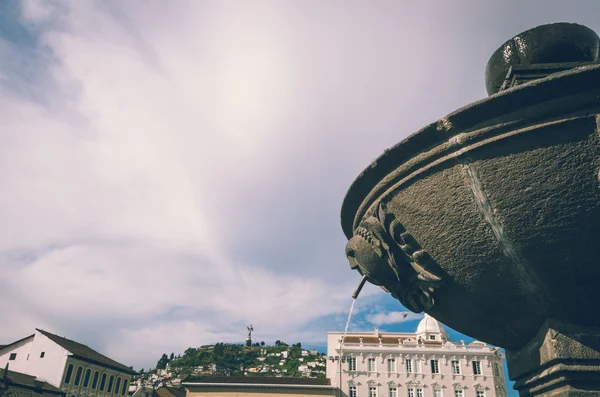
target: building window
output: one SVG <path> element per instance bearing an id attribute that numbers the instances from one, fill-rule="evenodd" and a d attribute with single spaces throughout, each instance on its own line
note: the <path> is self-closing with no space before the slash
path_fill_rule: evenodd
<path id="1" fill-rule="evenodd" d="M 436 339 L 435 335 L 429 335 L 429 340 L 435 340 Z"/>
<path id="2" fill-rule="evenodd" d="M 463 390 L 455 389 L 454 392 L 454 397 L 463 397 Z"/>
<path id="3" fill-rule="evenodd" d="M 496 376 L 500 376 L 500 373 L 498 363 L 494 362 L 493 365 L 494 375 Z"/>
<path id="4" fill-rule="evenodd" d="M 397 372 L 396 365 L 396 360 L 392 358 L 393 359 L 388 359 L 387 364 L 388 373 L 393 373 Z"/>
<path id="5" fill-rule="evenodd" d="M 123 383 L 123 386 L 121 394 L 124 396 L 126 395 L 128 383 L 128 380 L 125 379 Z"/>
<path id="6" fill-rule="evenodd" d="M 117 394 L 119 393 L 119 391 L 121 384 L 121 377 L 117 377 L 116 386 L 115 384 L 115 389 L 114 393 Z"/>
<path id="7" fill-rule="evenodd" d="M 440 372 L 439 364 L 439 360 L 435 359 L 430 361 L 431 366 L 431 370 L 432 374 L 439 374 Z"/>
<path id="8" fill-rule="evenodd" d="M 83 387 L 87 388 L 89 385 L 89 383 L 91 375 L 91 369 L 88 368 L 85 373 L 83 385 Z"/>
<path id="9" fill-rule="evenodd" d="M 356 371 L 356 358 L 354 357 L 350 357 L 348 360 L 348 370 L 351 371 Z"/>
<path id="10" fill-rule="evenodd" d="M 460 364 L 458 360 L 453 360 L 451 364 L 452 368 L 452 374 L 460 374 Z"/>
<path id="11" fill-rule="evenodd" d="M 485 391 L 479 390 L 477 391 L 476 392 L 476 397 L 485 397 Z"/>
<path id="12" fill-rule="evenodd" d="M 114 375 L 111 375 L 109 379 L 109 381 L 107 391 L 109 394 L 112 393 L 114 380 Z"/>
<path id="13" fill-rule="evenodd" d="M 433 397 L 442 397 L 442 390 L 440 389 L 433 389 Z"/>
<path id="14" fill-rule="evenodd" d="M 412 364 L 412 360 L 408 359 L 406 361 L 406 372 L 408 373 L 412 373 L 413 371 Z"/>
<path id="15" fill-rule="evenodd" d="M 376 362 L 375 358 L 369 358 L 368 361 L 368 372 L 376 372 Z"/>
<path id="16" fill-rule="evenodd" d="M 472 361 L 473 373 L 475 375 L 481 375 L 481 365 L 480 361 Z"/>
<path id="17" fill-rule="evenodd" d="M 65 377 L 64 383 L 69 384 L 71 380 L 73 369 L 73 364 L 69 364 L 67 368 L 66 374 Z"/>
<path id="18" fill-rule="evenodd" d="M 44 358 L 45 356 L 45 352 L 41 352 L 40 354 L 40 358 Z"/>
<path id="19" fill-rule="evenodd" d="M 407 393 L 407 397 L 423 397 L 423 390 L 420 388 L 408 388 Z"/>
<path id="20" fill-rule="evenodd" d="M 92 382 L 92 389 L 95 390 L 97 386 L 99 375 L 99 371 L 95 371 Z"/>
<path id="21" fill-rule="evenodd" d="M 395 387 L 390 387 L 389 390 L 389 397 L 397 397 L 397 388 Z"/>
<path id="22" fill-rule="evenodd" d="M 106 373 L 103 373 L 101 378 L 100 387 L 100 391 L 104 391 L 105 387 L 106 379 L 107 376 Z"/>
<path id="23" fill-rule="evenodd" d="M 9 360 L 15 360 L 17 356 L 17 353 L 11 353 L 9 357 Z"/>
<path id="24" fill-rule="evenodd" d="M 369 387 L 369 397 L 377 397 L 377 388 L 375 387 Z"/>
<path id="25" fill-rule="evenodd" d="M 357 397 L 357 390 L 356 386 L 350 386 L 349 389 L 349 397 Z"/>
<path id="26" fill-rule="evenodd" d="M 80 384 L 82 374 L 83 370 L 83 369 L 80 365 L 77 369 L 74 382 L 74 385 L 77 386 Z"/>

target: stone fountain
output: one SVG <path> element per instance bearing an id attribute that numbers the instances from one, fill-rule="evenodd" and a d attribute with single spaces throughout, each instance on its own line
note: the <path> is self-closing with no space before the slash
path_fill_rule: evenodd
<path id="1" fill-rule="evenodd" d="M 349 240 L 345 250 L 351 266 L 372 283 L 381 287 L 414 313 L 424 311 L 455 330 L 506 349 L 509 374 L 521 396 L 600 396 L 600 92 L 599 37 L 591 30 L 578 24 L 558 23 L 533 28 L 507 41 L 491 56 L 486 69 L 486 85 L 489 97 L 468 105 L 431 124 L 386 151 L 357 177 L 344 199 L 341 218 L 343 230 Z"/>

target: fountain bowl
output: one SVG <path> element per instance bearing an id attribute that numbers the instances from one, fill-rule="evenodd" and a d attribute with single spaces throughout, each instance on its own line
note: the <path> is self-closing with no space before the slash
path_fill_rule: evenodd
<path id="1" fill-rule="evenodd" d="M 600 326 L 600 316 L 596 316 L 600 264 L 600 65 L 588 65 L 574 68 L 507 89 L 456 111 L 417 132 L 388 150 L 363 171 L 350 187 L 342 206 L 342 227 L 348 239 L 346 254 L 352 267 L 391 294 L 413 312 L 425 311 L 451 328 L 483 341 L 510 349 L 521 348 L 533 338 L 547 319 L 593 327 Z"/>

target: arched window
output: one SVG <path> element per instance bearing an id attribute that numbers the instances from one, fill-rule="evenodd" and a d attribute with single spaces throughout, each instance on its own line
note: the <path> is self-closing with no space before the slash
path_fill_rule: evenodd
<path id="1" fill-rule="evenodd" d="M 77 386 L 80 384 L 82 374 L 83 370 L 82 366 L 79 366 L 77 369 L 74 382 L 74 385 Z"/>
<path id="2" fill-rule="evenodd" d="M 73 370 L 73 364 L 69 364 L 67 368 L 66 374 L 65 377 L 64 383 L 69 384 L 71 381 L 72 374 Z"/>
<path id="3" fill-rule="evenodd" d="M 121 394 L 124 396 L 125 396 L 127 392 L 128 380 L 126 379 L 124 379 L 123 386 Z"/>
<path id="4" fill-rule="evenodd" d="M 115 389 L 114 393 L 117 394 L 119 393 L 121 384 L 121 377 L 117 377 L 116 386 L 115 384 Z"/>
<path id="5" fill-rule="evenodd" d="M 107 376 L 106 373 L 103 373 L 101 379 L 100 387 L 100 391 L 104 391 L 105 387 L 106 379 Z"/>
<path id="6" fill-rule="evenodd" d="M 109 379 L 109 381 L 107 391 L 109 394 L 112 393 L 114 380 L 114 375 L 111 375 Z"/>
<path id="7" fill-rule="evenodd" d="M 99 371 L 95 371 L 92 382 L 92 389 L 95 390 L 97 386 L 99 375 Z"/>
<path id="8" fill-rule="evenodd" d="M 89 385 L 89 383 L 91 375 L 91 369 L 88 368 L 85 373 L 83 385 L 83 387 L 87 388 Z"/>

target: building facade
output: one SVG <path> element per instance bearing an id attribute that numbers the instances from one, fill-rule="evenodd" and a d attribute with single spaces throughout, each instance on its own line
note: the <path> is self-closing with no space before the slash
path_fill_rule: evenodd
<path id="1" fill-rule="evenodd" d="M 36 377 L 4 369 L 0 369 L 0 397 L 65 397 L 65 393 L 59 389 L 46 382 L 38 380 Z"/>
<path id="2" fill-rule="evenodd" d="M 136 373 L 132 369 L 109 358 L 82 344 L 76 342 L 42 330 L 37 329 L 34 334 L 0 348 L 0 367 L 8 365 L 10 370 L 33 376 L 56 387 L 65 393 L 67 397 L 122 397 L 127 395 L 131 376 Z"/>
<path id="3" fill-rule="evenodd" d="M 340 389 L 341 396 L 348 397 L 506 397 L 506 391 L 503 366 L 503 356 L 500 349 L 477 341 L 467 344 L 450 341 L 442 325 L 427 314 L 419 324 L 415 333 L 382 333 L 376 328 L 374 332 L 348 332 L 342 344 L 343 332 L 329 332 L 327 341 L 328 357 L 326 369 L 327 378 Z"/>
<path id="4" fill-rule="evenodd" d="M 336 396 L 337 388 L 332 386 L 329 379 L 318 378 L 267 377 L 259 376 L 250 376 L 246 377 L 187 377 L 182 384 L 185 388 L 187 392 L 186 397 L 262 397 L 266 396 L 273 397 L 301 397 Z"/>

